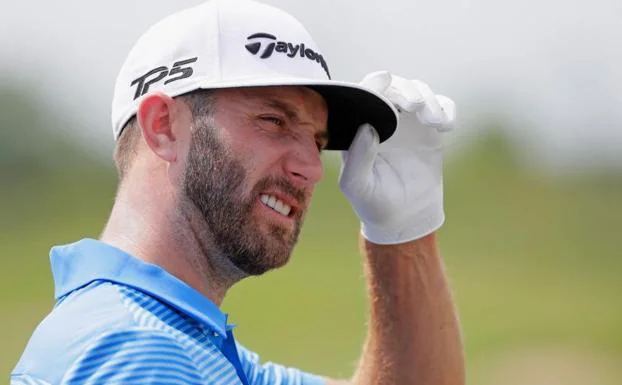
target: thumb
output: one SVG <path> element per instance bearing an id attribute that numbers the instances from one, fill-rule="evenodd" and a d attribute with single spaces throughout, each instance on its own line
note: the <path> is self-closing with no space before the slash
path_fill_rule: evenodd
<path id="1" fill-rule="evenodd" d="M 385 90 L 389 87 L 392 81 L 392 76 L 390 72 L 386 71 L 378 71 L 367 74 L 358 85 L 369 89 L 375 92 L 380 94 L 384 94 Z"/>
<path id="2" fill-rule="evenodd" d="M 362 124 L 359 128 L 347 152 L 342 152 L 343 164 L 339 180 L 340 186 L 343 191 L 357 189 L 361 189 L 365 188 L 371 174 L 378 151 L 379 143 L 379 138 L 375 129 L 369 124 Z"/>

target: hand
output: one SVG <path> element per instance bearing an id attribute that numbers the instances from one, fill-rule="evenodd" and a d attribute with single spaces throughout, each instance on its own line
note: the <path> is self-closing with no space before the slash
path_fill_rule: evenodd
<path id="1" fill-rule="evenodd" d="M 453 129 L 455 118 L 455 105 L 452 100 L 441 95 L 435 95 L 426 84 L 416 80 L 408 80 L 383 71 L 369 74 L 362 80 L 361 85 L 385 96 L 396 106 L 399 112 L 399 121 L 396 134 L 380 145 L 377 133 L 371 125 L 365 124 L 360 127 L 348 151 L 341 152 L 343 160 L 339 181 L 341 189 L 353 206 L 362 222 L 362 233 L 365 238 L 376 244 L 396 244 L 418 239 L 440 228 L 444 221 L 442 175 L 443 159 L 441 133 Z"/>

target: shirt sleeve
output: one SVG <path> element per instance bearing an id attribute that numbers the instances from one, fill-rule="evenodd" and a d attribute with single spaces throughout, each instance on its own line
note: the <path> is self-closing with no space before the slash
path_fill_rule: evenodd
<path id="1" fill-rule="evenodd" d="M 325 385 L 325 380 L 319 376 L 301 371 L 297 369 L 287 367 L 269 362 L 261 365 L 259 361 L 259 356 L 255 353 L 248 350 L 241 345 L 237 344 L 238 355 L 240 356 L 240 362 L 249 382 L 250 385 Z"/>
<path id="2" fill-rule="evenodd" d="M 62 385 L 85 384 L 97 385 L 102 384 L 148 384 L 152 385 L 179 384 L 202 384 L 201 377 L 193 361 L 176 341 L 171 337 L 163 333 L 158 333 L 151 330 L 147 331 L 140 330 L 131 330 L 117 331 L 105 334 L 89 345 L 85 352 L 76 360 L 66 373 L 61 382 Z"/>

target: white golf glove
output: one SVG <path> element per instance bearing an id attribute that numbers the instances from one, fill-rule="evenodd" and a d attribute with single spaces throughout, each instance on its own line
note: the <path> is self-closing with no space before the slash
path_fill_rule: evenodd
<path id="1" fill-rule="evenodd" d="M 442 173 L 443 159 L 441 133 L 453 129 L 455 117 L 455 105 L 452 100 L 441 95 L 435 95 L 426 84 L 416 80 L 408 80 L 383 71 L 368 74 L 359 84 L 386 96 L 399 110 L 399 121 L 397 130 L 391 138 L 381 144 L 374 128 L 368 124 L 361 125 L 348 151 L 341 152 L 343 160 L 339 181 L 341 189 L 353 206 L 362 222 L 362 235 L 375 244 L 396 244 L 418 239 L 440 228 L 444 221 Z"/>

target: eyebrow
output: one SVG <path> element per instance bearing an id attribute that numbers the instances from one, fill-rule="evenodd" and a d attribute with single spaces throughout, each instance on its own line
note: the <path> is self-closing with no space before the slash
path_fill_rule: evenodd
<path id="1" fill-rule="evenodd" d="M 287 116 L 287 118 L 291 120 L 296 122 L 300 121 L 297 111 L 292 105 L 286 102 L 280 100 L 274 99 L 268 98 L 270 99 L 264 99 L 264 105 L 276 109 L 280 111 Z M 329 133 L 327 129 L 325 129 L 315 134 L 315 136 L 323 140 L 327 143 L 329 140 Z"/>

